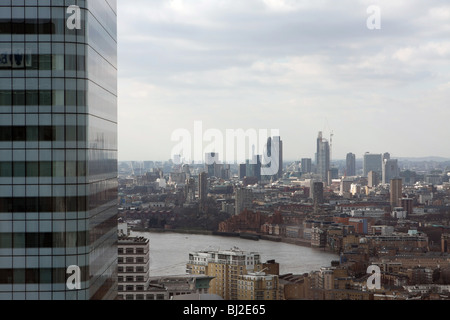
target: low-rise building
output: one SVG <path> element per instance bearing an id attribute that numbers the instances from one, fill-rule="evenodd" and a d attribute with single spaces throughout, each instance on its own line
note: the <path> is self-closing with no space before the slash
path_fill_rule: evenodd
<path id="1" fill-rule="evenodd" d="M 167 291 L 167 299 L 172 300 L 179 296 L 196 294 L 201 295 L 208 294 L 210 282 L 213 278 L 205 275 L 172 275 L 170 276 L 165 276 L 151 277 L 149 280 L 149 287 L 154 289 L 159 288 L 163 289 Z"/>
<path id="2" fill-rule="evenodd" d="M 238 300 L 280 300 L 282 296 L 281 291 L 279 284 L 279 280 L 277 275 L 273 275 L 267 274 L 263 272 L 253 272 L 246 275 L 242 275 L 238 277 L 237 284 L 237 296 Z"/>

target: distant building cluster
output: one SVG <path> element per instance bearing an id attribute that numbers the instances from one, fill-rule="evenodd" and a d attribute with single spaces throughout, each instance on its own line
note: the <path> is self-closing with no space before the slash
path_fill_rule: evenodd
<path id="1" fill-rule="evenodd" d="M 339 258 L 328 267 L 305 274 L 280 274 L 278 263 L 262 264 L 257 253 L 246 253 L 235 250 L 220 252 L 190 252 L 187 264 L 188 274 L 208 277 L 208 294 L 227 299 L 447 299 L 450 282 L 450 181 L 450 162 L 430 160 L 393 159 L 389 153 L 366 153 L 359 158 L 350 151 L 344 160 L 332 160 L 333 135 L 328 140 L 319 132 L 315 158 L 306 158 L 290 163 L 279 158 L 282 171 L 269 177 L 260 177 L 260 163 L 248 161 L 242 164 L 221 164 L 218 154 L 206 154 L 205 158 L 217 160 L 212 165 L 190 164 L 176 165 L 171 162 L 120 163 L 119 168 L 119 216 L 137 230 L 163 229 L 168 230 L 202 230 L 215 234 L 285 242 L 310 247 L 337 254 Z M 381 271 L 381 288 L 375 290 L 367 288 L 368 266 L 378 266 Z M 166 284 L 154 282 L 153 290 Z M 164 298 L 175 295 L 166 292 Z M 231 273 L 232 277 L 223 276 Z"/>

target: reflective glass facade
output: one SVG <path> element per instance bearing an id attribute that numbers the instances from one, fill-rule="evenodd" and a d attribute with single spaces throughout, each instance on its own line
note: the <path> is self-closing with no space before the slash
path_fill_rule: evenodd
<path id="1" fill-rule="evenodd" d="M 117 293 L 117 65 L 116 0 L 0 0 L 0 300 L 61 300 L 114 299 Z M 81 290 L 70 290 L 67 285 L 67 267 L 77 265 L 81 271 Z M 67 22 L 75 14 L 66 10 L 73 4 L 80 8 L 80 29 L 68 29 Z"/>

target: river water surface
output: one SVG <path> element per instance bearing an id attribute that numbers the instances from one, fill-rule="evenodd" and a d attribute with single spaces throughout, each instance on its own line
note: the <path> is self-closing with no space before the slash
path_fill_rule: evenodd
<path id="1" fill-rule="evenodd" d="M 269 260 L 274 260 L 280 264 L 280 274 L 292 273 L 297 274 L 309 273 L 311 271 L 318 270 L 322 267 L 327 267 L 331 265 L 331 261 L 340 259 L 337 255 L 308 247 L 304 247 L 291 244 L 261 240 L 257 241 L 244 239 L 236 237 L 228 237 L 207 235 L 170 233 L 132 232 L 130 236 L 144 236 L 150 240 L 150 276 L 180 275 L 185 274 L 186 266 L 189 256 L 189 252 L 203 250 L 227 250 L 236 247 L 244 251 L 259 252 L 263 263 Z"/>

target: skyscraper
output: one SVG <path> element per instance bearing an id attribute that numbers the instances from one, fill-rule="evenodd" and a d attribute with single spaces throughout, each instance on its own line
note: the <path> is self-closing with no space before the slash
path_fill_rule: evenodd
<path id="1" fill-rule="evenodd" d="M 304 173 L 308 173 L 312 172 L 312 162 L 311 158 L 302 158 L 301 161 L 301 172 Z"/>
<path id="2" fill-rule="evenodd" d="M 267 155 L 268 157 L 272 157 L 271 160 L 272 160 L 270 164 L 272 168 L 275 168 L 277 172 L 273 177 L 276 179 L 278 179 L 282 178 L 283 162 L 283 143 L 280 137 L 278 136 L 274 136 L 276 137 L 269 137 L 267 140 L 267 146 L 266 144 L 267 151 Z M 276 141 L 277 142 L 272 144 L 272 141 Z"/>
<path id="3" fill-rule="evenodd" d="M 396 179 L 392 179 L 390 183 L 390 201 L 391 207 L 401 207 L 401 201 L 403 197 L 402 194 L 402 179 L 398 178 Z"/>
<path id="4" fill-rule="evenodd" d="M 246 177 L 253 177 L 257 179 L 257 181 L 261 181 L 261 155 L 254 155 L 252 161 L 248 160 L 247 159 L 245 167 L 246 171 Z"/>
<path id="5" fill-rule="evenodd" d="M 116 0 L 54 1 L 8 1 L 1 1 L 0 16 L 0 144 L 1 152 L 0 177 L 0 300 L 113 299 L 117 294 L 117 61 Z M 71 286 L 67 285 L 70 276 L 69 270 L 74 276 Z"/>
<path id="6" fill-rule="evenodd" d="M 385 159 L 383 160 L 382 173 L 382 183 L 385 184 L 389 184 L 392 179 L 397 178 L 399 177 L 400 173 L 398 165 L 398 160 L 396 159 Z"/>
<path id="7" fill-rule="evenodd" d="M 245 178 L 246 174 L 246 164 L 239 164 L 238 173 L 239 179 L 242 180 Z"/>
<path id="8" fill-rule="evenodd" d="M 274 139 L 278 139 L 279 143 L 279 147 L 278 154 L 279 158 L 278 162 L 279 164 L 278 173 L 278 177 L 280 180 L 283 176 L 283 142 L 279 136 L 275 137 L 274 138 Z"/>
<path id="9" fill-rule="evenodd" d="M 382 175 L 382 155 L 380 154 L 375 154 L 365 153 L 363 159 L 363 173 L 365 177 L 367 177 L 369 172 L 372 171 L 376 172 L 380 178 Z"/>
<path id="10" fill-rule="evenodd" d="M 312 196 L 314 207 L 316 208 L 318 205 L 323 204 L 324 200 L 324 187 L 323 182 L 313 182 L 312 185 Z"/>
<path id="11" fill-rule="evenodd" d="M 352 153 L 348 153 L 346 157 L 346 176 L 355 176 L 356 174 L 356 155 Z"/>
<path id="12" fill-rule="evenodd" d="M 319 134 L 317 140 L 317 154 L 316 152 L 317 160 L 317 173 L 320 177 L 320 181 L 323 182 L 327 182 L 328 180 L 328 172 L 330 168 L 330 153 L 329 142 L 325 139 L 322 136 L 322 132 L 319 132 Z"/>

